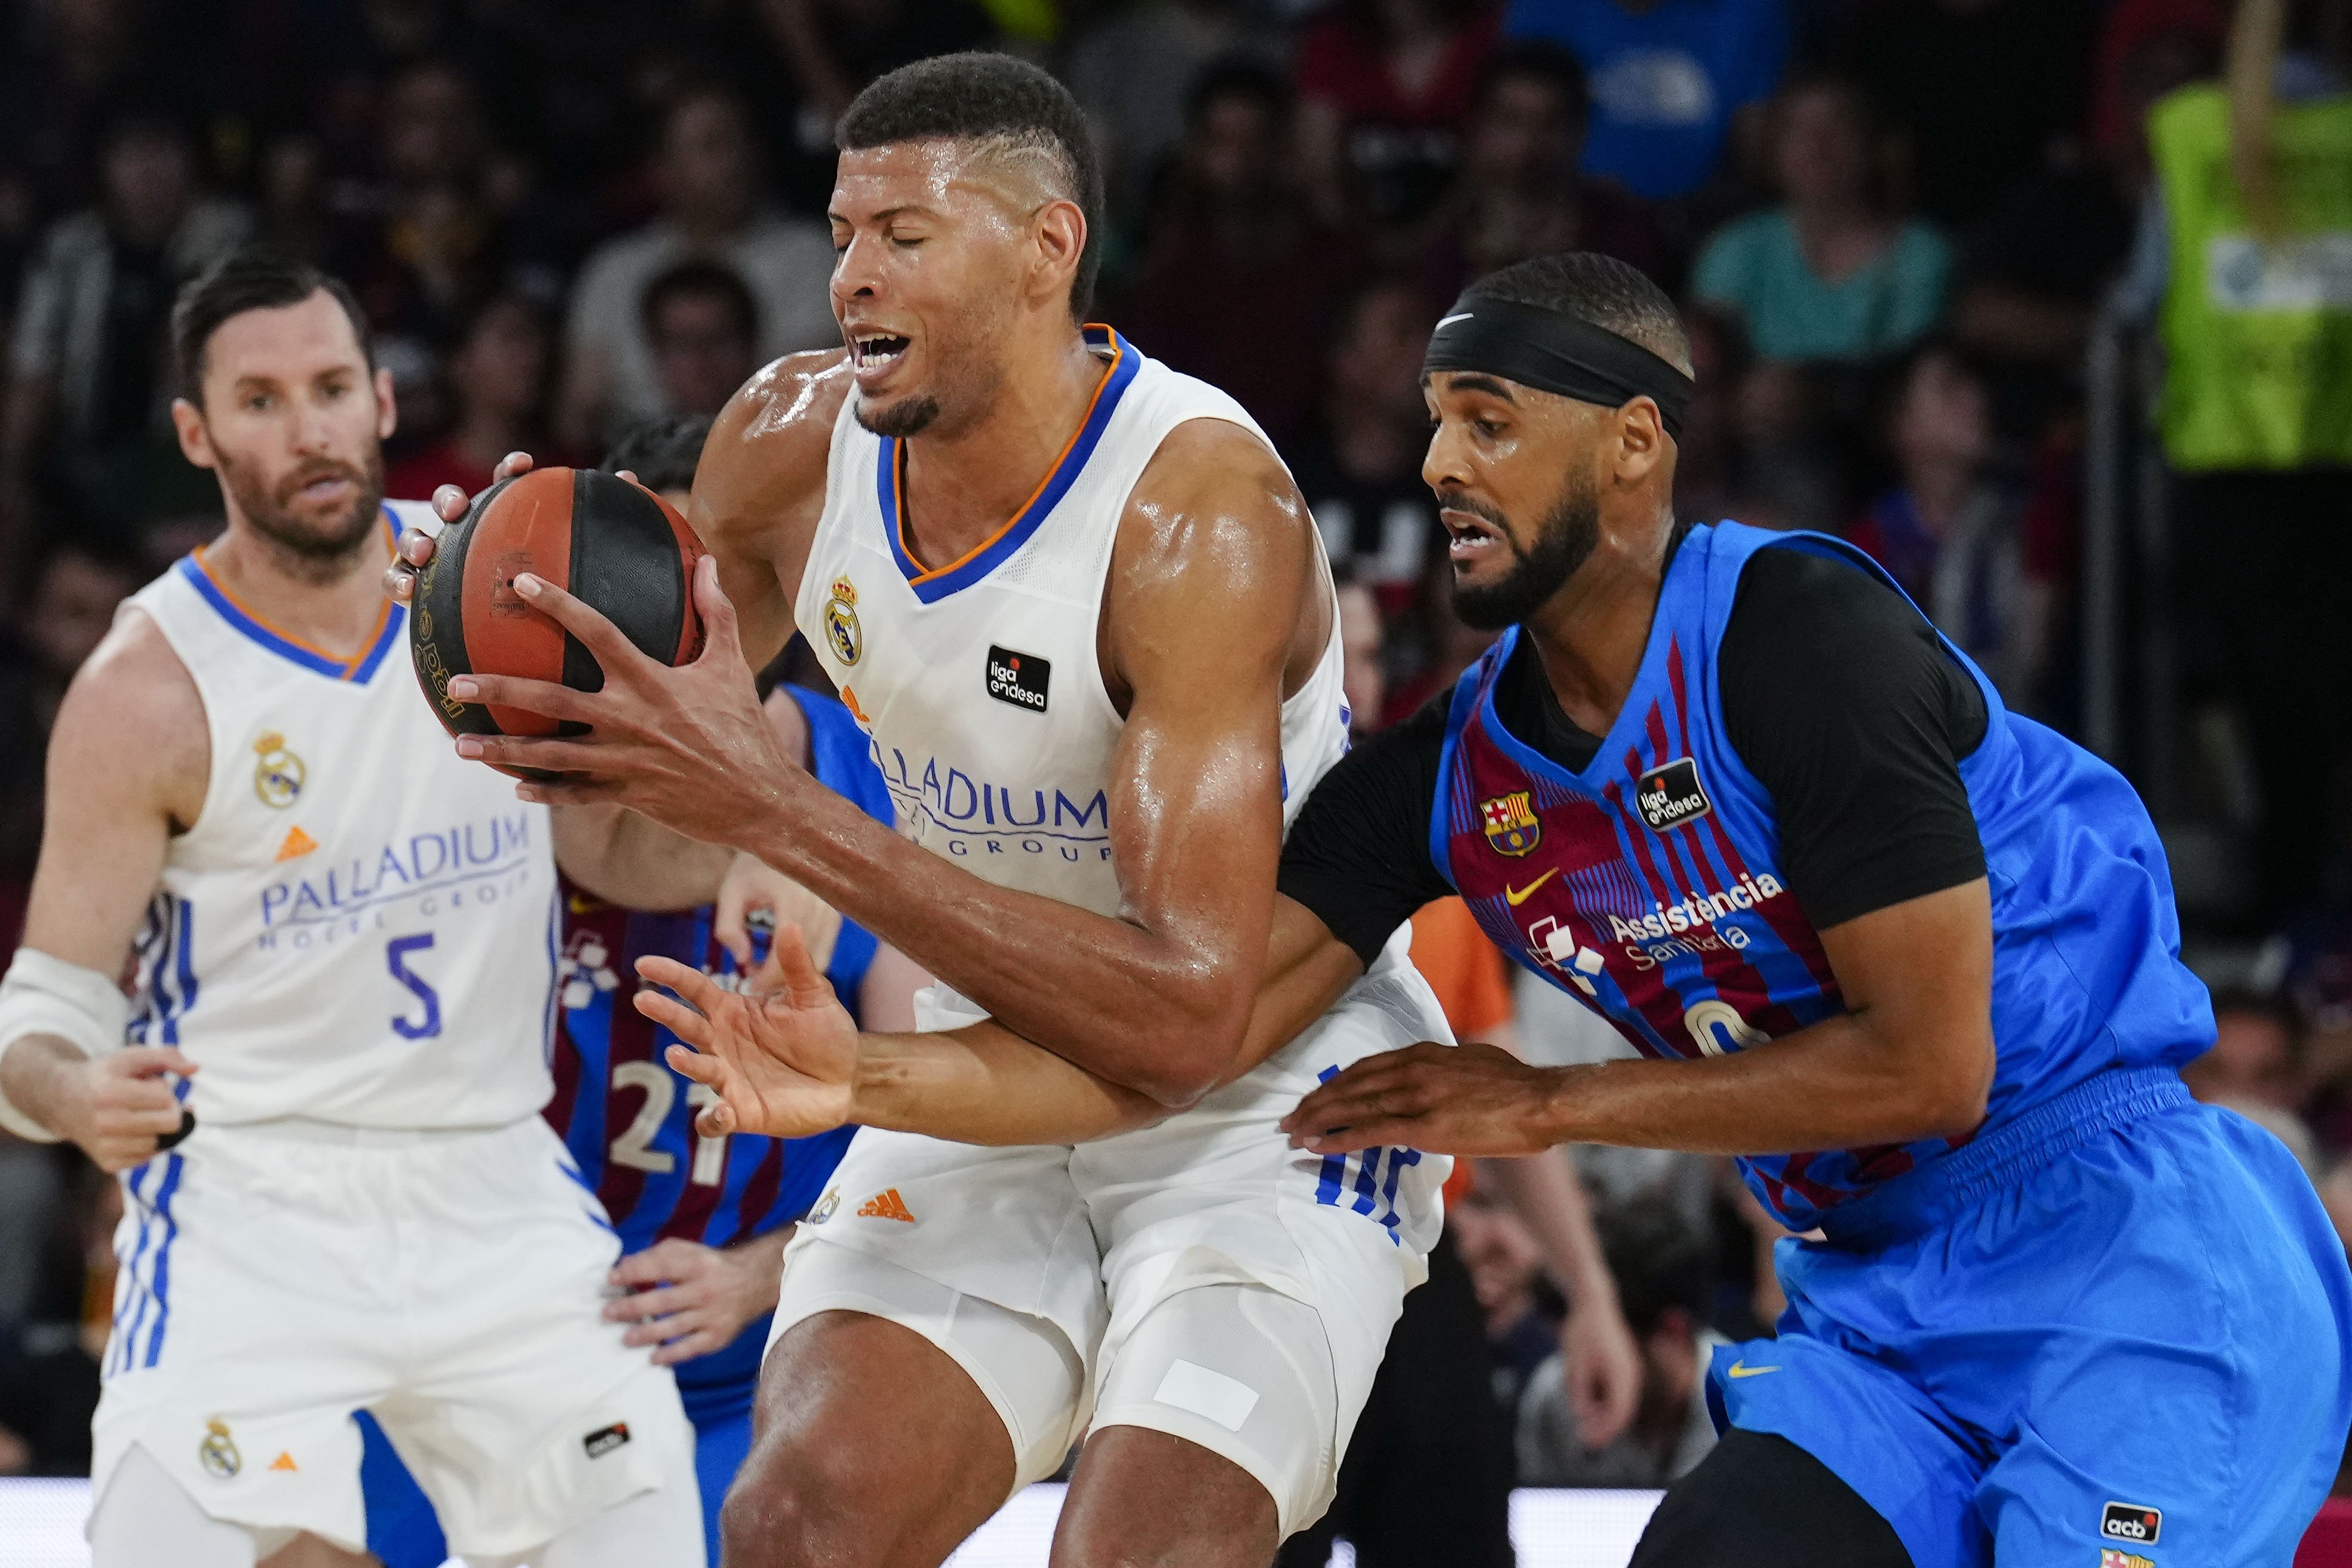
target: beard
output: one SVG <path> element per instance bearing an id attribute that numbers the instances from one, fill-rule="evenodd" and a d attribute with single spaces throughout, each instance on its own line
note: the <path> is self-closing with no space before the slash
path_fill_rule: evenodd
<path id="1" fill-rule="evenodd" d="M 1486 586 L 1466 586 L 1457 577 L 1451 595 L 1454 613 L 1466 626 L 1494 632 L 1528 619 L 1556 594 L 1596 549 L 1599 536 L 1598 491 L 1588 476 L 1571 476 L 1563 496 L 1538 527 L 1533 546 L 1523 549 L 1510 535 L 1500 514 L 1462 497 L 1446 503 L 1495 525 L 1515 560 L 1509 571 L 1500 580 Z"/>
<path id="2" fill-rule="evenodd" d="M 856 398 L 854 416 L 863 429 L 881 436 L 900 439 L 910 437 L 931 426 L 941 412 L 940 401 L 932 395 L 927 393 L 904 396 L 896 402 L 877 408 L 861 395 Z"/>
<path id="3" fill-rule="evenodd" d="M 272 488 L 258 468 L 215 451 L 220 477 L 241 512 L 262 536 L 299 560 L 318 566 L 347 561 L 364 545 L 376 525 L 383 497 L 383 467 L 380 450 L 371 450 L 362 467 L 324 459 L 305 462 Z M 293 512 L 293 498 L 304 486 L 321 477 L 339 477 L 352 483 L 357 493 L 348 510 L 312 524 Z"/>

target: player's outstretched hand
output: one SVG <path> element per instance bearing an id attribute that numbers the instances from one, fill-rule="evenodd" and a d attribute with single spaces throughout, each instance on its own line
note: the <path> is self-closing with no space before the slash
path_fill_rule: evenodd
<path id="1" fill-rule="evenodd" d="M 608 1283 L 631 1292 L 605 1305 L 602 1314 L 607 1321 L 630 1323 L 623 1340 L 627 1346 L 655 1346 L 651 1359 L 657 1365 L 676 1364 L 725 1347 L 753 1320 L 774 1308 L 779 1295 L 779 1273 L 773 1251 L 763 1248 L 721 1249 L 674 1237 L 621 1260 L 609 1274 Z"/>
<path id="2" fill-rule="evenodd" d="M 401 603 L 412 602 L 419 572 L 432 559 L 440 528 L 463 517 L 472 499 L 456 484 L 438 486 L 430 502 L 438 524 L 432 532 L 413 526 L 404 529 L 395 543 L 394 559 L 384 574 L 383 584 L 387 596 Z M 493 470 L 493 484 L 530 471 L 534 461 L 528 453 L 513 452 L 505 456 Z"/>
<path id="3" fill-rule="evenodd" d="M 636 966 L 642 978 L 677 992 L 685 1001 L 646 988 L 634 997 L 636 1009 L 686 1043 L 669 1047 L 666 1059 L 675 1070 L 715 1091 L 719 1098 L 697 1115 L 697 1131 L 705 1137 L 744 1132 L 777 1137 L 809 1137 L 851 1120 L 858 1051 L 858 1028 L 809 956 L 796 926 L 779 929 L 767 964 L 746 980 L 746 989 L 731 992 L 699 970 L 668 958 L 646 956 Z"/>
<path id="4" fill-rule="evenodd" d="M 541 769 L 565 777 L 519 785 L 520 798 L 551 804 L 615 804 L 632 808 L 674 831 L 704 842 L 726 844 L 744 823 L 772 819 L 781 803 L 803 791 L 829 794 L 784 757 L 740 649 L 736 614 L 719 584 L 716 560 L 706 556 L 697 564 L 692 587 L 706 634 L 703 651 L 692 663 L 674 668 L 644 655 L 603 613 L 534 573 L 518 573 L 511 586 L 530 606 L 555 620 L 594 656 L 605 679 L 601 691 L 581 693 L 561 684 L 477 673 L 452 677 L 447 691 L 458 700 L 513 707 L 587 727 L 587 734 L 567 738 L 465 734 L 455 742 L 459 756 L 510 768 Z"/>
<path id="5" fill-rule="evenodd" d="M 142 1165 L 157 1155 L 159 1141 L 181 1130 L 184 1110 L 165 1074 L 193 1075 L 198 1065 L 172 1047 L 133 1046 L 104 1058 L 75 1065 L 70 1091 L 59 1105 L 55 1130 L 77 1145 L 102 1170 L 111 1175 Z"/>
<path id="6" fill-rule="evenodd" d="M 1549 1146 L 1541 1114 L 1558 1085 L 1558 1073 L 1526 1064 L 1508 1052 L 1486 1043 L 1449 1047 L 1425 1042 L 1360 1061 L 1308 1094 L 1282 1124 L 1294 1146 L 1326 1155 L 1380 1145 L 1401 1145 L 1454 1155 L 1511 1155 L 1533 1153 Z"/>
<path id="7" fill-rule="evenodd" d="M 771 929 L 797 925 L 813 966 L 821 971 L 829 964 L 842 925 L 841 915 L 793 879 L 766 865 L 756 857 L 739 851 L 722 881 L 714 909 L 713 936 L 743 970 L 751 967 L 752 950 L 749 916 L 763 912 L 769 916 Z"/>

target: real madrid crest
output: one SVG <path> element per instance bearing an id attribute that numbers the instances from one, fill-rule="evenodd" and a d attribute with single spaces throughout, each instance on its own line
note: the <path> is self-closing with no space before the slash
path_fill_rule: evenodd
<path id="1" fill-rule="evenodd" d="M 256 793 L 266 805 L 281 809 L 291 806 L 297 800 L 306 780 L 307 769 L 302 760 L 287 748 L 283 736 L 272 730 L 258 737 L 252 745 L 258 758 L 254 777 Z"/>
<path id="2" fill-rule="evenodd" d="M 862 634 L 856 609 L 857 595 L 854 586 L 845 576 L 834 580 L 824 612 L 824 617 L 827 640 L 835 656 L 845 666 L 856 664 L 862 651 Z"/>
<path id="3" fill-rule="evenodd" d="M 824 1224 L 833 1217 L 840 1203 L 839 1189 L 835 1187 L 827 1190 L 820 1201 L 811 1211 L 807 1217 L 806 1223 L 813 1225 Z"/>
<path id="4" fill-rule="evenodd" d="M 199 1458 L 206 1471 L 218 1479 L 228 1479 L 236 1476 L 241 1469 L 241 1458 L 226 1422 L 215 1416 L 206 1421 L 207 1435 L 199 1445 Z"/>
<path id="5" fill-rule="evenodd" d="M 1515 791 L 1479 802 L 1479 810 L 1486 837 L 1496 852 L 1511 857 L 1526 856 L 1540 841 L 1540 823 L 1532 808 L 1531 791 Z"/>

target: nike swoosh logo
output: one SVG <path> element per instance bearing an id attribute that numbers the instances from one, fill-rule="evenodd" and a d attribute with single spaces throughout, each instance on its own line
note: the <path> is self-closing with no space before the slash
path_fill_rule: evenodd
<path id="1" fill-rule="evenodd" d="M 1559 868 L 1556 866 L 1549 869 L 1524 888 L 1510 888 L 1507 883 L 1506 893 L 1507 904 L 1512 907 L 1518 907 L 1558 872 Z"/>
<path id="2" fill-rule="evenodd" d="M 1729 1377 L 1737 1379 L 1777 1372 L 1783 1369 L 1779 1365 L 1748 1366 L 1742 1361 L 1737 1361 L 1727 1369 Z"/>
<path id="3" fill-rule="evenodd" d="M 1466 312 L 1450 315 L 1441 319 L 1433 329 L 1441 329 L 1444 327 L 1457 321 L 1475 319 L 1475 314 Z"/>

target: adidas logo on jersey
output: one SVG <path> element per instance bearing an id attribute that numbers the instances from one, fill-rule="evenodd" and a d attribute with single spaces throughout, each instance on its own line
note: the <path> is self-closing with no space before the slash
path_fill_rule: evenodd
<path id="1" fill-rule="evenodd" d="M 893 1187 L 868 1199 L 855 1211 L 857 1218 L 890 1219 L 913 1224 L 916 1218 L 908 1208 L 897 1189 Z"/>

